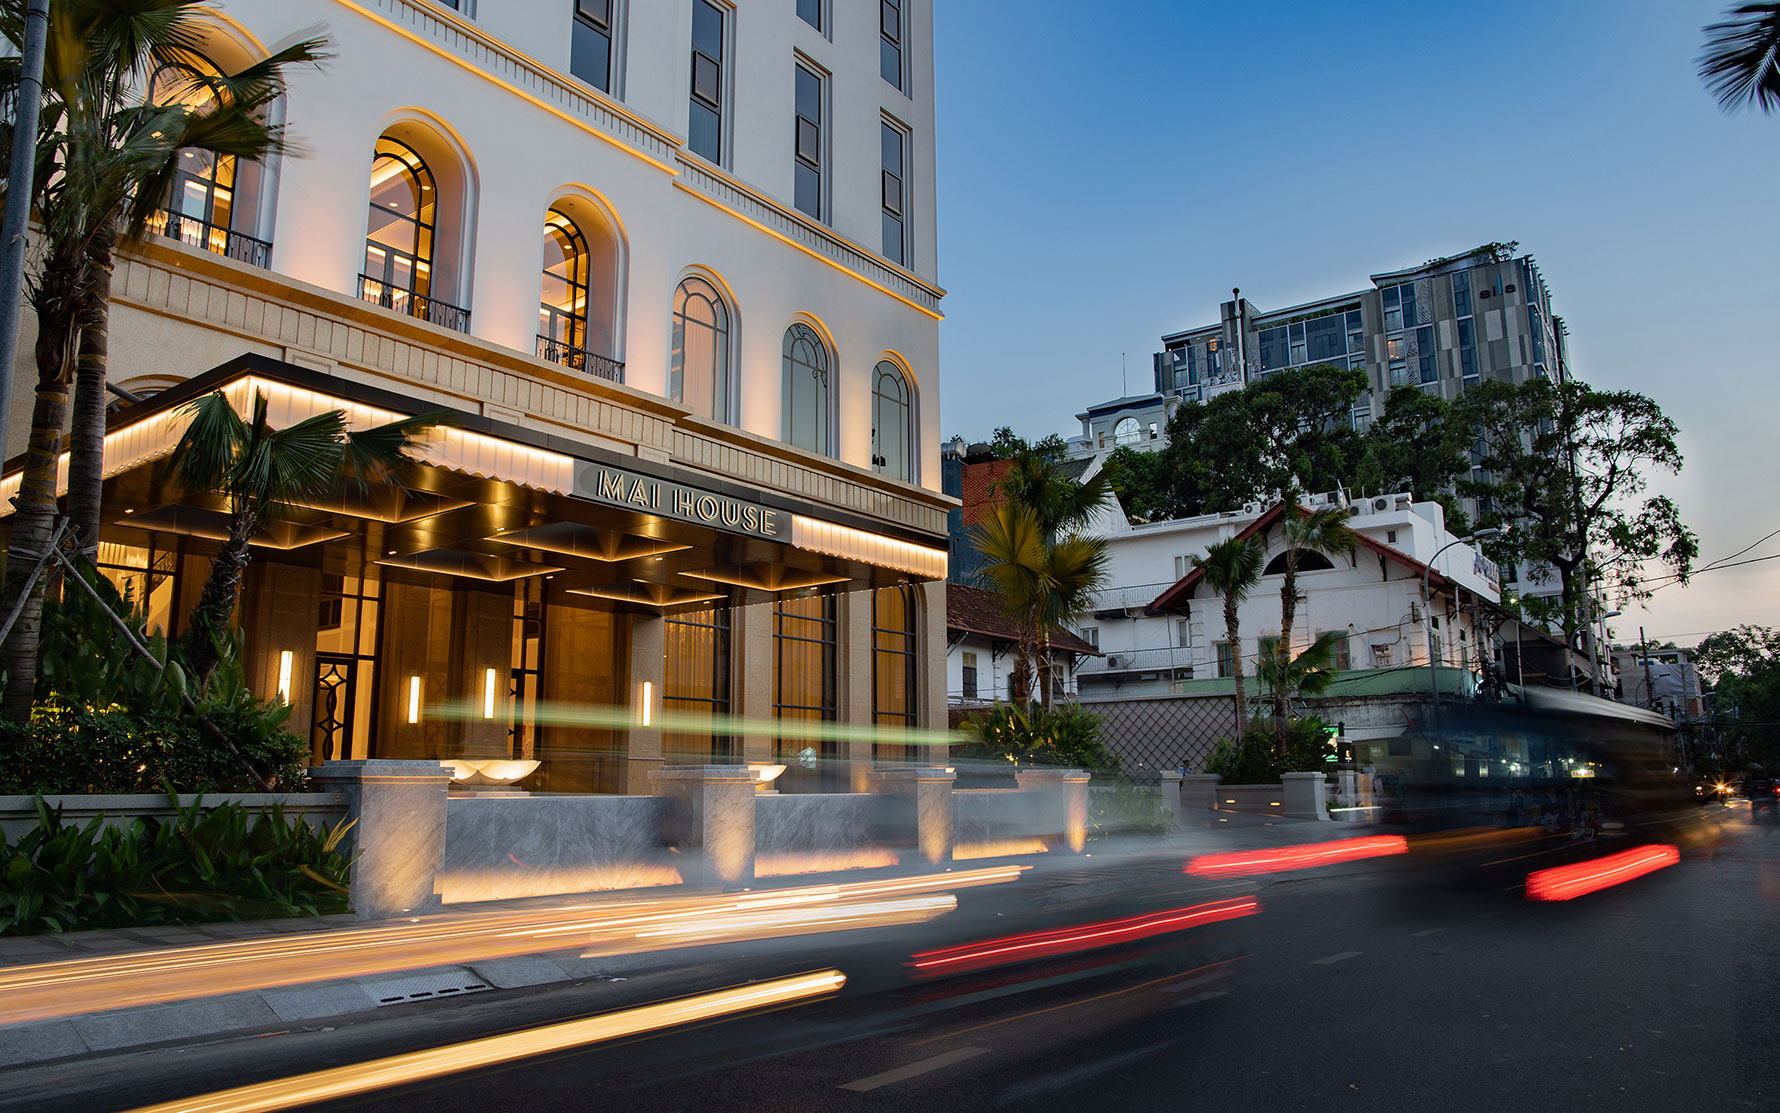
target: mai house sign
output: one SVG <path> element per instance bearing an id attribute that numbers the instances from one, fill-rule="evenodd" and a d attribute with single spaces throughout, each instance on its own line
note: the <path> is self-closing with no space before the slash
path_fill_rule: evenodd
<path id="1" fill-rule="evenodd" d="M 583 462 L 578 464 L 574 476 L 573 495 L 589 500 L 761 538 L 784 540 L 789 537 L 789 513 L 686 485 L 601 464 Z"/>

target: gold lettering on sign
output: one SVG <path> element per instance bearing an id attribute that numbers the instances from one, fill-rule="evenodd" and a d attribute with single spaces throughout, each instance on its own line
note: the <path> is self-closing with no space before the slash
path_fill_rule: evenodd
<path id="1" fill-rule="evenodd" d="M 704 521 L 711 521 L 717 516 L 717 503 L 715 497 L 708 495 L 698 497 L 696 508 L 697 516 Z"/>
<path id="2" fill-rule="evenodd" d="M 630 503 L 645 506 L 649 505 L 648 492 L 640 480 L 635 480 L 628 500 Z"/>
<path id="3" fill-rule="evenodd" d="M 688 516 L 693 514 L 694 495 L 690 490 L 683 488 L 677 488 L 674 492 L 673 512 L 679 515 Z"/>
<path id="4" fill-rule="evenodd" d="M 724 500 L 722 508 L 722 519 L 724 524 L 731 527 L 739 525 L 741 514 L 741 505 L 733 500 Z"/>
<path id="5" fill-rule="evenodd" d="M 744 529 L 748 531 L 757 531 L 760 526 L 760 514 L 757 508 L 752 506 L 744 506 L 742 512 L 742 524 Z"/>
<path id="6" fill-rule="evenodd" d="M 777 517 L 773 512 L 767 511 L 762 511 L 761 532 L 767 536 L 777 536 Z"/>
<path id="7" fill-rule="evenodd" d="M 623 475 L 602 469 L 600 473 L 599 498 L 623 501 Z"/>

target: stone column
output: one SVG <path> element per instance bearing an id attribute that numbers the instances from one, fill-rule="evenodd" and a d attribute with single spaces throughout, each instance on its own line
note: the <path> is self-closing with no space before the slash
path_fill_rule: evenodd
<path id="1" fill-rule="evenodd" d="M 654 770 L 649 776 L 657 794 L 666 797 L 676 810 L 685 849 L 697 849 L 697 865 L 686 864 L 686 881 L 707 884 L 733 884 L 753 879 L 756 847 L 755 828 L 755 772 L 745 765 L 665 766 Z"/>
<path id="2" fill-rule="evenodd" d="M 665 621 L 657 616 L 633 615 L 630 620 L 629 705 L 635 713 L 635 723 L 628 731 L 624 784 L 626 794 L 647 795 L 653 792 L 650 775 L 663 765 L 662 734 L 658 724 L 664 693 Z"/>
<path id="3" fill-rule="evenodd" d="M 1183 820 L 1182 783 L 1182 774 L 1177 770 L 1161 770 L 1160 775 L 1160 788 L 1162 804 L 1173 822 L 1178 826 Z"/>
<path id="4" fill-rule="evenodd" d="M 339 792 L 346 800 L 348 818 L 352 820 L 348 853 L 353 855 L 349 904 L 361 920 L 383 919 L 435 910 L 441 903 L 433 888 L 443 857 L 450 768 L 433 761 L 376 759 L 327 762 L 310 770 L 310 777 L 322 791 Z"/>
<path id="5" fill-rule="evenodd" d="M 838 722 L 854 727 L 870 725 L 874 722 L 873 649 L 873 591 L 867 589 L 844 593 L 837 601 Z M 873 738 L 849 733 L 838 746 L 839 759 L 846 765 L 848 790 L 857 793 L 870 791 L 869 779 L 874 769 Z"/>
<path id="6" fill-rule="evenodd" d="M 1020 790 L 1035 793 L 1048 801 L 1045 811 L 1053 832 L 1061 835 L 1066 846 L 1071 852 L 1080 853 L 1085 845 L 1085 835 L 1089 774 L 1080 770 L 1041 769 L 1016 771 L 1016 781 Z"/>
<path id="7" fill-rule="evenodd" d="M 1218 803 L 1218 791 L 1222 776 L 1215 774 L 1187 774 L 1181 778 L 1182 788 L 1182 806 L 1184 814 L 1194 814 L 1198 812 L 1216 810 Z"/>
<path id="8" fill-rule="evenodd" d="M 1326 804 L 1326 785 L 1325 774 L 1317 772 L 1290 772 L 1282 775 L 1283 794 L 1282 809 L 1286 817 L 1326 821 L 1330 819 Z"/>
<path id="9" fill-rule="evenodd" d="M 952 793 L 956 775 L 954 770 L 943 767 L 920 766 L 877 769 L 868 776 L 870 791 L 895 798 L 898 805 L 893 812 L 895 830 L 899 832 L 912 829 L 915 846 L 924 862 L 936 864 L 951 860 L 955 834 Z"/>
<path id="10" fill-rule="evenodd" d="M 748 720 L 764 723 L 773 719 L 774 646 L 772 604 L 762 603 L 735 607 L 731 611 L 731 638 L 734 661 L 732 700 L 732 714 Z M 739 737 L 739 760 L 745 762 L 770 763 L 774 761 L 774 736 L 769 732 L 750 732 Z"/>

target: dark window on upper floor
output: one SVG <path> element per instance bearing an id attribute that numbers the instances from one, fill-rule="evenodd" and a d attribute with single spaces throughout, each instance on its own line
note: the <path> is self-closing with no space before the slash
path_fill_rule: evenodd
<path id="1" fill-rule="evenodd" d="M 613 0 L 574 0 L 575 6 L 572 28 L 570 70 L 573 76 L 603 92 L 611 93 L 612 50 L 613 32 L 612 28 Z"/>
<path id="2" fill-rule="evenodd" d="M 794 202 L 797 208 L 812 217 L 822 220 L 823 128 L 823 78 L 803 63 L 794 65 L 795 97 L 794 138 Z"/>
<path id="3" fill-rule="evenodd" d="M 880 0 L 880 65 L 882 78 L 901 91 L 905 88 L 904 75 L 904 47 L 906 29 L 903 8 L 903 0 Z"/>
<path id="4" fill-rule="evenodd" d="M 886 258 L 901 265 L 910 265 L 907 247 L 905 164 L 907 147 L 906 133 L 886 120 L 881 122 L 882 167 L 881 190 L 883 253 Z"/>
<path id="5" fill-rule="evenodd" d="M 798 17 L 819 31 L 824 30 L 822 15 L 823 0 L 797 0 L 797 13 Z"/>
<path id="6" fill-rule="evenodd" d="M 1462 317 L 1471 315 L 1470 290 L 1468 272 L 1459 271 L 1450 276 L 1455 307 L 1455 316 Z"/>
<path id="7" fill-rule="evenodd" d="M 723 137 L 725 10 L 705 0 L 693 0 L 693 17 L 688 132 L 688 145 L 696 153 L 713 162 L 721 162 Z"/>

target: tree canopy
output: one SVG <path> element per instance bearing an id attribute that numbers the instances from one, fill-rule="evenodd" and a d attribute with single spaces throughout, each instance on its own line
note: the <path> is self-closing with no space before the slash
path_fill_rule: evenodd
<path id="1" fill-rule="evenodd" d="M 1764 626 L 1744 625 L 1706 637 L 1696 648 L 1694 658 L 1704 680 L 1711 684 L 1714 695 L 1712 706 L 1713 719 L 1729 749 L 1748 760 L 1770 763 L 1780 760 L 1780 630 Z"/>
<path id="2" fill-rule="evenodd" d="M 1392 493 L 1408 490 L 1416 501 L 1436 501 L 1444 506 L 1448 527 L 1456 533 L 1468 533 L 1469 521 L 1453 492 L 1458 479 L 1465 474 L 1470 437 L 1461 423 L 1452 419 L 1452 406 L 1443 398 L 1414 386 L 1400 386 L 1390 391 L 1363 437 L 1363 455 L 1350 485 L 1363 492 Z"/>
<path id="3" fill-rule="evenodd" d="M 1684 460 L 1675 440 L 1679 429 L 1652 399 L 1633 391 L 1601 391 L 1575 379 L 1559 383 L 1536 377 L 1519 384 L 1491 380 L 1469 390 L 1453 410 L 1460 427 L 1475 431 L 1476 474 L 1457 483 L 1459 494 L 1479 500 L 1477 527 L 1497 527 L 1503 533 L 1485 546 L 1498 563 L 1551 567 L 1561 585 L 1557 614 L 1534 616 L 1561 624 L 1567 634 L 1584 627 L 1589 584 L 1624 602 L 1649 596 L 1647 565 L 1654 564 L 1684 583 L 1698 554 L 1698 539 L 1681 520 L 1677 505 L 1665 495 L 1645 496 L 1652 471 L 1678 472 Z"/>

